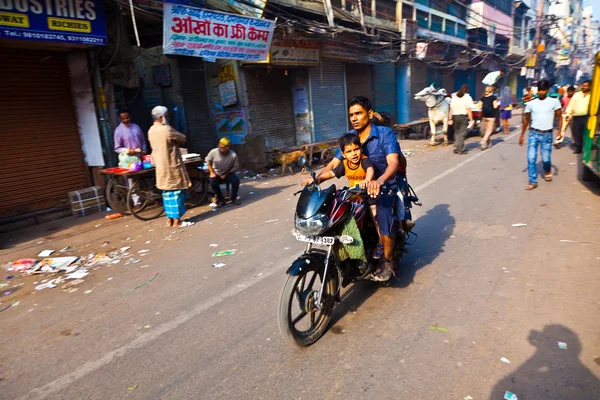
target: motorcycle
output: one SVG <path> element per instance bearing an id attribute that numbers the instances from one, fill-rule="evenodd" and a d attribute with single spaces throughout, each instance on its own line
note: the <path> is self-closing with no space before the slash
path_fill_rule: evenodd
<path id="1" fill-rule="evenodd" d="M 372 254 L 379 241 L 377 230 L 374 223 L 367 213 L 366 191 L 356 187 L 337 190 L 335 184 L 323 190 L 316 183 L 316 174 L 307 165 L 303 157 L 297 162 L 313 176 L 313 183 L 307 185 L 294 195 L 300 194 L 296 208 L 295 221 L 295 228 L 292 233 L 298 241 L 306 242 L 305 252 L 293 262 L 286 272 L 288 276 L 281 295 L 278 313 L 278 323 L 281 334 L 290 343 L 301 347 L 313 344 L 324 334 L 329 324 L 335 304 L 341 301 L 340 291 L 351 283 L 363 280 L 371 280 L 379 261 L 372 258 Z M 392 262 L 398 268 L 408 243 L 407 238 L 414 237 L 411 233 L 396 236 Z M 409 199 L 411 203 L 422 205 L 412 190 Z M 386 186 L 382 186 L 381 193 L 390 190 Z"/>

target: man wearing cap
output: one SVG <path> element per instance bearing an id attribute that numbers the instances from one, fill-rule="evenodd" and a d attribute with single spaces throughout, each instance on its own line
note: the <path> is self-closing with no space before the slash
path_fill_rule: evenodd
<path id="1" fill-rule="evenodd" d="M 239 160 L 237 154 L 230 149 L 231 141 L 225 137 L 220 139 L 218 147 L 210 151 L 206 158 L 207 165 L 209 170 L 211 186 L 217 197 L 217 207 L 221 207 L 225 205 L 225 200 L 220 187 L 221 183 L 231 184 L 232 189 L 231 200 L 233 204 L 239 205 L 242 203 L 237 199 L 237 195 L 240 183 L 240 179 L 235 173 L 239 168 Z"/>
<path id="2" fill-rule="evenodd" d="M 167 226 L 179 228 L 191 226 L 193 222 L 180 220 L 186 211 L 185 204 L 185 192 L 191 185 L 184 162 L 181 157 L 180 146 L 186 142 L 186 136 L 171 127 L 168 122 L 169 116 L 167 108 L 163 106 L 156 106 L 152 111 L 153 124 L 148 133 L 149 140 L 153 150 L 152 154 L 156 169 L 156 187 L 162 191 L 163 203 L 165 214 L 168 220 Z"/>

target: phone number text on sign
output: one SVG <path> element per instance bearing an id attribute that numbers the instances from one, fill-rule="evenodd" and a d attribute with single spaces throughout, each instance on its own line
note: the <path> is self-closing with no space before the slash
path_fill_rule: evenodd
<path id="1" fill-rule="evenodd" d="M 170 4 L 165 4 L 164 13 L 163 36 L 164 40 L 163 47 L 164 54 L 178 54 L 209 58 L 231 59 L 247 61 L 262 61 L 267 59 L 274 31 L 274 21 L 247 17 Z"/>

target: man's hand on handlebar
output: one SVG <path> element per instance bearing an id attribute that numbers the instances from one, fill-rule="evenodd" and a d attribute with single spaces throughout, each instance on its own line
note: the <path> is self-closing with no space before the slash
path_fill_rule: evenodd
<path id="1" fill-rule="evenodd" d="M 378 180 L 374 180 L 376 181 L 372 181 L 368 182 L 367 189 L 368 195 L 374 198 L 375 198 L 379 195 L 381 188 L 384 185 Z"/>

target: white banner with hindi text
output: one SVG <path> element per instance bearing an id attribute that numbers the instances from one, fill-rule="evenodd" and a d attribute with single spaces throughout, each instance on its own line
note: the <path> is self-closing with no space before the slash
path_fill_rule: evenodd
<path id="1" fill-rule="evenodd" d="M 275 26 L 274 21 L 243 16 L 165 3 L 164 8 L 163 39 L 163 50 L 164 54 L 182 55 L 200 57 L 211 59 L 227 59 L 247 61 L 262 61 L 267 60 Z"/>

